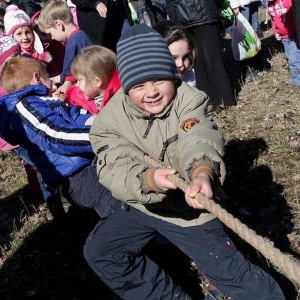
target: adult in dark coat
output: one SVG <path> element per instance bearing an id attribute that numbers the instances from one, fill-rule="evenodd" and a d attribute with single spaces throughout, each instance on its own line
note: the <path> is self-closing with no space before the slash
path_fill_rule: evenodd
<path id="1" fill-rule="evenodd" d="M 116 45 L 120 38 L 121 34 L 133 24 L 131 17 L 131 13 L 128 5 L 128 1 L 124 0 L 106 0 L 107 5 L 107 9 L 106 22 L 103 42 L 103 46 L 108 48 L 115 52 L 116 50 Z"/>
<path id="2" fill-rule="evenodd" d="M 76 5 L 78 24 L 80 28 L 87 34 L 93 43 L 98 45 L 102 45 L 103 41 L 104 34 L 106 22 L 106 18 L 101 17 L 96 9 L 96 4 L 95 6 L 96 1 L 86 0 L 71 0 Z M 101 1 L 106 5 L 106 0 Z"/>
<path id="3" fill-rule="evenodd" d="M 219 32 L 217 27 L 219 15 L 215 1 L 211 0 L 197 0 L 193 1 L 183 0 L 166 0 L 167 8 L 169 13 L 170 19 L 180 22 L 189 29 L 194 38 L 198 57 L 195 67 L 195 71 L 197 87 L 207 93 L 211 99 L 211 103 L 216 110 L 223 106 L 235 105 L 236 103 L 227 75 L 222 59 L 222 47 Z"/>
<path id="4" fill-rule="evenodd" d="M 300 1 L 298 0 L 292 0 L 292 2 L 295 18 L 295 23 L 297 31 L 297 38 L 298 48 L 300 48 Z"/>
<path id="5" fill-rule="evenodd" d="M 90 38 L 94 44 L 105 46 L 113 51 L 115 51 L 116 44 L 120 37 L 123 28 L 124 20 L 127 18 L 128 26 L 132 25 L 130 10 L 127 1 L 123 0 L 103 0 L 99 1 L 91 0 L 71 0 L 76 5 L 78 22 L 79 26 Z"/>

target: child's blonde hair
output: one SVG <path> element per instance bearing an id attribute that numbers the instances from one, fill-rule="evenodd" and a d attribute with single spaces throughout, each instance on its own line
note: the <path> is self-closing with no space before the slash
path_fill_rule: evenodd
<path id="1" fill-rule="evenodd" d="M 35 59 L 28 57 L 14 57 L 5 62 L 2 70 L 1 81 L 2 86 L 6 92 L 11 93 L 30 85 L 34 73 L 36 73 L 40 76 L 44 78 L 48 78 L 48 73 L 47 73 L 45 64 Z"/>
<path id="2" fill-rule="evenodd" d="M 110 50 L 106 48 L 101 46 L 94 45 L 84 48 L 80 54 L 76 56 L 72 64 L 71 69 L 72 74 L 77 78 L 81 76 L 87 79 L 98 78 L 103 81 L 103 85 L 106 86 L 112 77 L 117 68 L 117 63 L 116 54 Z"/>
<path id="3" fill-rule="evenodd" d="M 40 15 L 38 19 L 38 25 L 41 31 L 44 31 L 45 29 L 54 28 L 56 24 L 54 24 L 56 20 L 60 20 L 64 22 L 65 24 L 69 24 L 73 23 L 73 17 L 70 9 L 65 1 L 61 0 L 50 0 L 45 3 L 45 4 L 41 11 Z"/>

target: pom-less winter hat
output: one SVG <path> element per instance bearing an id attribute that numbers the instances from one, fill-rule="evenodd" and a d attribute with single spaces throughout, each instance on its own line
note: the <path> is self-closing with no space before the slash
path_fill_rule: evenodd
<path id="1" fill-rule="evenodd" d="M 21 49 L 19 43 L 12 37 L 3 35 L 3 36 L 0 37 L 0 64 L 2 64 L 9 56 L 18 51 L 21 53 Z"/>
<path id="2" fill-rule="evenodd" d="M 122 35 L 117 45 L 117 51 L 118 67 L 120 79 L 124 92 L 127 93 L 133 86 L 151 80 L 163 79 L 174 80 L 178 80 L 179 77 L 175 63 L 166 43 L 157 31 L 143 24 L 139 24 L 131 27 Z"/>

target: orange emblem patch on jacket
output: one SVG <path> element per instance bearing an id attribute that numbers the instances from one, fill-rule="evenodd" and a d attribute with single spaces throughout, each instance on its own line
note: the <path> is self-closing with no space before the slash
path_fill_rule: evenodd
<path id="1" fill-rule="evenodd" d="M 184 130 L 186 132 L 188 131 L 197 124 L 201 122 L 198 119 L 194 118 L 190 118 L 182 122 L 182 125 L 181 123 L 180 128 Z"/>

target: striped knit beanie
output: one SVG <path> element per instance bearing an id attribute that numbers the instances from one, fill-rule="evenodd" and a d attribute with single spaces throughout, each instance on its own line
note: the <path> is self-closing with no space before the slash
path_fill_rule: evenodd
<path id="1" fill-rule="evenodd" d="M 133 86 L 147 81 L 163 79 L 168 80 L 178 80 L 179 77 L 175 63 L 166 43 L 158 32 L 144 24 L 139 24 L 131 27 L 122 35 L 117 45 L 117 50 L 118 68 L 120 79 L 124 92 L 127 93 Z"/>

